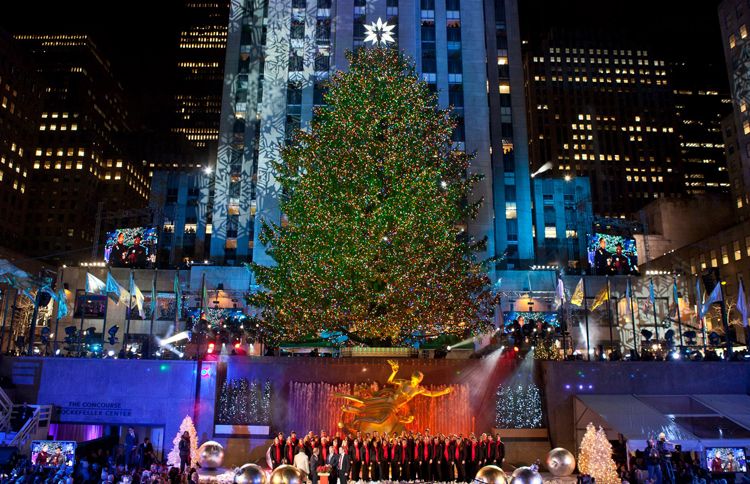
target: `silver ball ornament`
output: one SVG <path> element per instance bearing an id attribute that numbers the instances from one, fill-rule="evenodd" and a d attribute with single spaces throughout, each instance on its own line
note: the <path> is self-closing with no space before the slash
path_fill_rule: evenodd
<path id="1" fill-rule="evenodd" d="M 543 484 L 543 480 L 541 476 L 538 472 L 533 469 L 529 467 L 520 467 L 514 470 L 510 483 L 513 484 Z"/>
<path id="2" fill-rule="evenodd" d="M 213 469 L 220 467 L 222 464 L 224 456 L 224 450 L 222 445 L 214 441 L 208 441 L 203 443 L 198 450 L 199 458 L 199 463 L 202 468 Z"/>
<path id="3" fill-rule="evenodd" d="M 558 477 L 567 476 L 571 475 L 575 471 L 576 461 L 574 455 L 566 449 L 558 447 L 559 448 L 552 449 L 547 455 L 545 462 L 547 467 L 551 474 Z"/>

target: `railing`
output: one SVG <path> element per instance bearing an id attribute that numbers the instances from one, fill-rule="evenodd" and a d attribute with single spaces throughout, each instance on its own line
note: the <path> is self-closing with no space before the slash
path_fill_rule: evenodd
<path id="1" fill-rule="evenodd" d="M 21 428 L 6 445 L 17 447 L 21 452 L 25 452 L 32 439 L 36 438 L 40 428 L 48 428 L 51 417 L 51 406 L 47 405 L 33 405 L 29 407 L 35 408 L 31 417 L 24 422 Z M 14 412 L 22 411 L 23 405 L 17 405 L 14 408 Z"/>
<path id="2" fill-rule="evenodd" d="M 5 432 L 11 430 L 11 418 L 13 411 L 13 404 L 12 402 L 4 390 L 0 387 L 0 431 Z"/>
<path id="3" fill-rule="evenodd" d="M 341 349 L 341 357 L 380 357 L 403 358 L 418 357 L 418 350 L 411 348 L 398 348 L 376 347 L 350 347 Z"/>

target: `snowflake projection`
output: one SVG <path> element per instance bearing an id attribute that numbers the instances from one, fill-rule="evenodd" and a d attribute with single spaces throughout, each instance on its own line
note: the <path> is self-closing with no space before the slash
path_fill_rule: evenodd
<path id="1" fill-rule="evenodd" d="M 389 25 L 379 17 L 376 22 L 372 22 L 371 25 L 365 25 L 366 35 L 364 42 L 370 42 L 374 45 L 386 46 L 390 43 L 396 42 L 391 31 L 396 27 L 394 25 Z"/>
<path id="2" fill-rule="evenodd" d="M 735 102 L 739 105 L 750 103 L 750 43 L 744 42 L 741 46 L 740 53 L 734 63 L 733 83 Z"/>

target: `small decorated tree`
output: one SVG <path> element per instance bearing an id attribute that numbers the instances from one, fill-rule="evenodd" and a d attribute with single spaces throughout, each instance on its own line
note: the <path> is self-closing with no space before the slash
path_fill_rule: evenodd
<path id="1" fill-rule="evenodd" d="M 175 437 L 173 440 L 173 447 L 168 455 L 167 464 L 172 466 L 179 467 L 180 463 L 179 448 L 179 444 L 182 435 L 186 430 L 190 437 L 190 441 L 191 449 L 190 453 L 191 457 L 191 463 L 195 464 L 198 460 L 198 438 L 196 430 L 192 420 L 190 416 L 185 416 Z"/>
<path id="2" fill-rule="evenodd" d="M 619 484 L 620 480 L 617 474 L 616 464 L 612 458 L 612 448 L 604 430 L 600 426 L 597 431 L 593 424 L 589 423 L 585 434 L 581 442 L 578 463 L 579 469 L 581 473 L 589 475 L 595 479 L 598 484 Z"/>

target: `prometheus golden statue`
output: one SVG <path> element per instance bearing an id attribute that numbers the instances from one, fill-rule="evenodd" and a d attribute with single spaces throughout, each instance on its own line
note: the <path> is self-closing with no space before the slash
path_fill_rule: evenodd
<path id="1" fill-rule="evenodd" d="M 433 398 L 445 395 L 451 392 L 450 386 L 438 391 L 430 391 L 420 385 L 424 377 L 422 372 L 416 371 L 412 374 L 410 379 L 394 379 L 399 369 L 399 364 L 392 360 L 388 360 L 392 371 L 387 381 L 388 387 L 371 391 L 363 387 L 355 388 L 355 395 L 350 395 L 338 393 L 334 394 L 351 402 L 342 406 L 343 412 L 354 414 L 354 419 L 351 424 L 353 430 L 364 432 L 400 432 L 404 429 L 404 425 L 410 423 L 414 420 L 414 416 L 409 413 L 408 404 L 412 399 L 420 395 Z"/>

